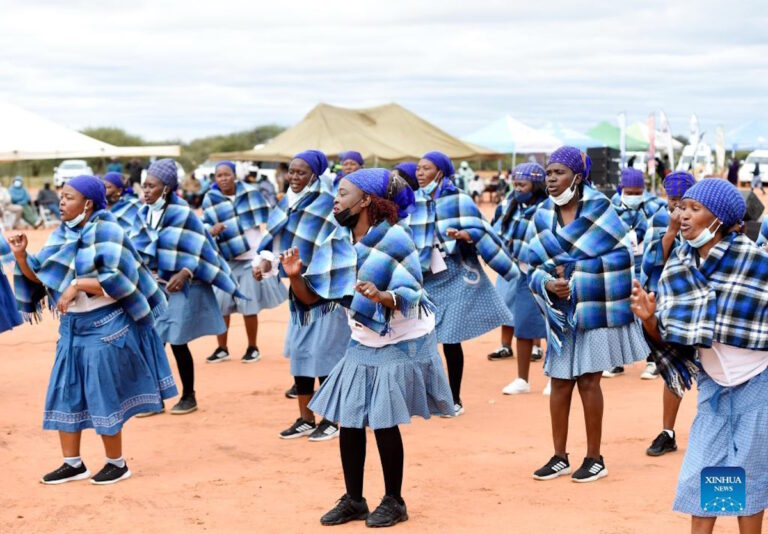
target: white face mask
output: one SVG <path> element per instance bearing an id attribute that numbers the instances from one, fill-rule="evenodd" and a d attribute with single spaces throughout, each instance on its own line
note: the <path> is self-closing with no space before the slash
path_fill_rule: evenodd
<path id="1" fill-rule="evenodd" d="M 555 196 L 550 194 L 549 196 L 555 204 L 559 206 L 563 206 L 567 204 L 572 200 L 575 195 L 575 189 L 574 185 L 577 174 L 573 178 L 571 183 L 568 188 L 559 195 Z"/>
<path id="2" fill-rule="evenodd" d="M 700 234 L 693 239 L 685 241 L 692 247 L 697 249 L 703 246 L 708 243 L 714 238 L 716 233 L 719 229 L 722 223 L 718 224 L 717 228 L 713 230 L 711 228 L 712 224 L 719 223 L 719 220 L 716 220 L 706 228 L 701 231 Z"/>
<path id="3" fill-rule="evenodd" d="M 77 216 L 69 221 L 65 221 L 65 223 L 68 227 L 73 229 L 79 226 L 86 217 L 87 208 L 87 204 L 86 204 L 82 213 Z"/>
<path id="4" fill-rule="evenodd" d="M 623 191 L 621 197 L 621 202 L 628 208 L 633 210 L 637 210 L 643 202 L 643 195 L 626 195 Z"/>
<path id="5" fill-rule="evenodd" d="M 164 188 L 162 193 L 154 203 L 148 204 L 151 211 L 155 211 L 155 212 L 159 211 L 163 209 L 166 203 L 165 197 L 167 193 L 166 189 Z"/>
<path id="6" fill-rule="evenodd" d="M 286 192 L 286 196 L 288 200 L 288 206 L 292 207 L 305 195 L 316 176 L 313 175 L 302 190 L 298 193 L 294 192 L 290 186 Z"/>

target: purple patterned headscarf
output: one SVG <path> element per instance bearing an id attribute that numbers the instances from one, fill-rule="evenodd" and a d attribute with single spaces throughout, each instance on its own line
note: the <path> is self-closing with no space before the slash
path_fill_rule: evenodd
<path id="1" fill-rule="evenodd" d="M 663 184 L 667 197 L 681 198 L 696 182 L 694 178 L 690 173 L 682 171 L 677 171 L 669 174 L 664 178 Z"/>
<path id="2" fill-rule="evenodd" d="M 642 172 L 631 167 L 628 167 L 621 170 L 621 179 L 620 184 L 622 188 L 645 188 L 645 180 Z"/>
<path id="3" fill-rule="evenodd" d="M 588 178 L 591 168 L 591 159 L 576 147 L 568 146 L 563 146 L 554 151 L 551 155 L 547 165 L 555 163 L 559 163 L 564 165 L 570 169 L 576 174 L 582 174 L 584 181 L 589 182 Z"/>
<path id="4" fill-rule="evenodd" d="M 529 162 L 517 165 L 512 172 L 512 180 L 520 180 L 536 182 L 542 182 L 545 180 L 546 172 L 538 163 Z"/>

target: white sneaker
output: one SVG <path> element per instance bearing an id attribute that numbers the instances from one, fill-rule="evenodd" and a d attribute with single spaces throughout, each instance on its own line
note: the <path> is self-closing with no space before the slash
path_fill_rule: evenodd
<path id="1" fill-rule="evenodd" d="M 658 378 L 659 374 L 657 367 L 655 362 L 648 362 L 643 373 L 641 374 L 640 378 L 646 380 L 652 380 Z"/>
<path id="2" fill-rule="evenodd" d="M 517 378 L 502 389 L 503 394 L 508 395 L 513 395 L 518 394 L 529 393 L 531 389 L 529 384 L 525 380 L 521 378 Z"/>
<path id="3" fill-rule="evenodd" d="M 551 394 L 551 379 L 549 379 L 547 383 L 547 384 L 542 392 L 542 394 L 546 396 L 550 396 Z"/>

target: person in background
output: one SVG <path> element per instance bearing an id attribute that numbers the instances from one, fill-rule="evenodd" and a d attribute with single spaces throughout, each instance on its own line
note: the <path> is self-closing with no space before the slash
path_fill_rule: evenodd
<path id="1" fill-rule="evenodd" d="M 141 177 L 143 166 L 140 160 L 135 158 L 130 161 L 128 165 L 129 177 L 129 184 L 131 188 L 140 188 L 141 181 Z"/>
<path id="2" fill-rule="evenodd" d="M 52 189 L 50 183 L 46 182 L 43 188 L 39 191 L 35 202 L 38 206 L 42 206 L 50 211 L 56 218 L 60 220 L 61 216 L 59 208 L 59 198 L 56 192 Z"/>
<path id="3" fill-rule="evenodd" d="M 186 177 L 181 186 L 183 198 L 194 208 L 196 208 L 200 206 L 203 196 L 201 182 L 196 177 L 194 171 Z"/>
<path id="4" fill-rule="evenodd" d="M 281 194 L 285 194 L 288 189 L 290 185 L 287 179 L 289 168 L 287 164 L 282 162 L 278 164 L 276 171 L 275 178 L 278 185 L 278 190 Z"/>
<path id="5" fill-rule="evenodd" d="M 22 176 L 16 176 L 9 191 L 12 203 L 22 208 L 22 217 L 27 223 L 35 228 L 39 228 L 43 223 L 34 207 L 31 204 L 31 198 L 29 192 L 24 186 Z"/>
<path id="6" fill-rule="evenodd" d="M 738 187 L 738 173 L 740 168 L 740 164 L 738 158 L 734 157 L 732 159 L 728 169 L 727 178 L 730 183 L 736 187 Z"/>
<path id="7" fill-rule="evenodd" d="M 754 191 L 755 188 L 759 187 L 762 193 L 765 193 L 765 190 L 762 181 L 760 170 L 759 162 L 756 161 L 752 173 L 753 176 L 750 187 L 751 191 Z"/>
<path id="8" fill-rule="evenodd" d="M 456 182 L 457 186 L 461 189 L 466 190 L 469 184 L 475 177 L 475 173 L 469 165 L 467 161 L 462 161 L 456 174 Z"/>
<path id="9" fill-rule="evenodd" d="M 343 177 L 364 167 L 364 160 L 360 152 L 354 151 L 347 151 L 339 154 L 339 159 L 341 163 L 341 170 L 336 175 L 333 181 L 333 189 L 335 193 L 338 189 L 338 185 Z"/>
<path id="10" fill-rule="evenodd" d="M 261 194 L 268 203 L 270 208 L 273 208 L 277 203 L 277 193 L 273 184 L 271 183 L 266 175 L 260 173 L 256 170 L 248 174 L 250 175 L 254 175 L 254 180 L 253 182 L 256 186 Z"/>
<path id="11" fill-rule="evenodd" d="M 403 178 L 404 178 L 406 182 L 413 191 L 417 191 L 419 187 L 418 181 L 416 177 L 416 172 L 419 165 L 415 162 L 406 161 L 398 164 L 394 166 L 393 171 Z"/>
<path id="12" fill-rule="evenodd" d="M 18 205 L 13 204 L 9 190 L 0 183 L 0 218 L 6 212 L 13 214 L 13 219 L 11 223 L 11 228 L 17 228 L 22 216 L 22 207 Z"/>
<path id="13" fill-rule="evenodd" d="M 113 157 L 107 167 L 107 172 L 116 172 L 122 174 L 123 172 L 123 164 L 115 157 Z"/>

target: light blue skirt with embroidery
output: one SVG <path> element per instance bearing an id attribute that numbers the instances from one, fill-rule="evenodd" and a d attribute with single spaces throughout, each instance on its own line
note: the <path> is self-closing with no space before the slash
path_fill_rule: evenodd
<path id="1" fill-rule="evenodd" d="M 223 334 L 227 329 L 211 285 L 199 281 L 185 282 L 185 287 L 180 291 L 172 293 L 166 293 L 168 300 L 168 307 L 164 314 L 157 319 L 155 327 L 157 333 L 162 341 L 174 345 L 182 345 L 200 337 Z"/>
<path id="2" fill-rule="evenodd" d="M 673 510 L 697 516 L 749 516 L 768 508 L 768 369 L 737 387 L 724 387 L 719 385 L 704 372 L 697 374 L 698 391 L 697 412 L 690 431 L 686 453 L 681 467 Z M 706 503 L 706 510 L 701 507 L 701 469 L 715 467 L 743 467 L 746 475 L 746 504 L 743 508 L 727 503 Z"/>
<path id="3" fill-rule="evenodd" d="M 284 285 L 275 276 L 259 281 L 252 276 L 251 260 L 232 260 L 228 263 L 239 289 L 249 300 L 237 298 L 213 286 L 213 289 L 221 314 L 225 316 L 237 313 L 246 316 L 257 315 L 261 310 L 277 307 L 288 298 L 288 292 Z"/>
<path id="4" fill-rule="evenodd" d="M 343 427 L 381 429 L 409 423 L 413 416 L 420 416 L 427 419 L 432 415 L 454 415 L 453 399 L 438 350 L 435 332 L 425 336 L 378 348 L 368 347 L 351 339 L 344 357 L 336 366 L 310 402 L 310 409 Z"/>
<path id="5" fill-rule="evenodd" d="M 512 280 L 510 281 L 505 280 L 502 276 L 496 276 L 495 287 L 509 311 L 513 319 L 510 323 L 502 325 L 505 326 L 514 327 L 514 311 L 518 293 L 519 291 L 519 286 L 518 282 L 521 276 L 520 274 Z"/>
<path id="6" fill-rule="evenodd" d="M 630 365 L 637 361 L 645 360 L 650 351 L 642 332 L 642 327 L 635 321 L 625 326 L 569 331 L 563 337 L 563 346 L 559 355 L 555 354 L 553 349 L 548 346 L 544 367 L 545 374 L 552 378 L 573 380 L 584 374 L 601 372 L 617 366 Z"/>
<path id="7" fill-rule="evenodd" d="M 92 428 L 100 435 L 113 435 L 118 433 L 129 417 L 142 412 L 159 412 L 162 408 L 162 400 L 175 396 L 177 391 L 162 343 L 151 326 L 138 325 L 117 303 L 91 312 L 65 314 L 61 316 L 55 361 L 52 370 L 46 396 L 43 429 L 71 432 Z"/>
<path id="8" fill-rule="evenodd" d="M 0 264 L 0 333 L 14 328 L 22 323 L 22 318 L 18 310 L 15 298 L 5 274 L 2 269 L 2 264 Z"/>
<path id="9" fill-rule="evenodd" d="M 343 356 L 350 339 L 351 333 L 344 308 L 339 307 L 331 312 L 318 318 L 308 325 L 302 326 L 290 321 L 286 333 L 284 348 L 284 354 L 290 358 L 290 372 L 292 376 L 313 377 L 326 377 Z"/>
<path id="10" fill-rule="evenodd" d="M 424 275 L 424 288 L 436 307 L 436 334 L 438 343 L 456 344 L 480 336 L 503 325 L 513 325 L 513 318 L 511 312 L 486 275 L 476 256 L 464 260 L 459 255 L 448 255 L 445 259 L 447 269 L 437 274 L 428 273 Z"/>

